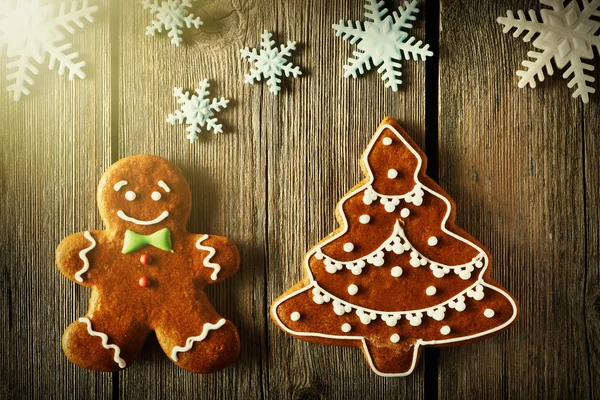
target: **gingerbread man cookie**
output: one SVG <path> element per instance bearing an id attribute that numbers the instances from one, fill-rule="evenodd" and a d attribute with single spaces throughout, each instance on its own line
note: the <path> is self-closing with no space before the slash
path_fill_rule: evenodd
<path id="1" fill-rule="evenodd" d="M 449 346 L 467 343 L 498 333 L 513 323 L 518 316 L 518 304 L 505 289 L 490 278 L 490 257 L 488 251 L 466 232 L 454 225 L 456 205 L 435 182 L 425 175 L 427 161 L 424 154 L 395 121 L 386 117 L 362 157 L 362 168 L 367 178 L 345 195 L 337 205 L 336 214 L 340 227 L 320 242 L 306 254 L 304 265 L 308 276 L 277 299 L 271 307 L 271 317 L 284 331 L 300 339 L 319 343 L 360 347 L 372 369 L 381 376 L 406 376 L 414 370 L 423 346 Z"/>
<path id="2" fill-rule="evenodd" d="M 101 178 L 97 194 L 98 205 L 106 230 L 87 231 L 69 236 L 62 241 L 56 250 L 56 265 L 66 277 L 81 285 L 92 289 L 88 313 L 67 327 L 62 338 L 64 352 L 71 361 L 86 368 L 101 371 L 118 371 L 132 364 L 150 331 L 155 331 L 159 343 L 169 358 L 179 366 L 193 372 L 208 373 L 221 369 L 234 362 L 239 355 L 240 341 L 236 327 L 217 313 L 202 290 L 206 284 L 222 281 L 236 272 L 239 266 L 239 254 L 234 244 L 225 237 L 187 233 L 186 226 L 191 209 L 191 190 L 181 171 L 166 160 L 152 155 L 141 155 L 122 159 L 110 167 Z"/>

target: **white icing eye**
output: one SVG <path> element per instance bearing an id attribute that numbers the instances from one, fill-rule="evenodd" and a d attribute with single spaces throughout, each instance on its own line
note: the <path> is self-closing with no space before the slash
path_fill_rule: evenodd
<path id="1" fill-rule="evenodd" d="M 389 169 L 387 175 L 389 179 L 395 179 L 398 175 L 398 171 L 394 169 Z"/>
<path id="2" fill-rule="evenodd" d="M 447 335 L 451 332 L 451 328 L 450 327 L 446 325 L 447 326 L 443 326 L 440 330 L 440 333 L 443 335 Z"/>
<path id="3" fill-rule="evenodd" d="M 160 192 L 155 192 L 157 191 L 153 192 L 152 191 L 151 198 L 155 201 L 159 201 L 161 198 L 162 197 Z"/>
<path id="4" fill-rule="evenodd" d="M 299 312 L 296 311 L 292 313 L 291 312 L 290 319 L 293 321 L 298 321 L 300 319 L 301 315 Z"/>
<path id="5" fill-rule="evenodd" d="M 435 295 L 437 291 L 436 287 L 432 286 L 430 286 L 426 289 L 426 293 L 428 296 L 432 296 Z"/>
<path id="6" fill-rule="evenodd" d="M 349 242 L 348 242 L 344 244 L 343 248 L 345 252 L 352 252 L 354 248 L 354 247 L 353 243 Z"/>
<path id="7" fill-rule="evenodd" d="M 393 343 L 398 343 L 400 339 L 400 336 L 398 334 L 394 334 L 390 337 L 390 341 Z"/>
<path id="8" fill-rule="evenodd" d="M 128 191 L 125 193 L 125 197 L 128 201 L 132 201 L 136 199 L 136 193 L 132 191 Z"/>
<path id="9" fill-rule="evenodd" d="M 345 323 L 341 326 L 341 330 L 346 333 L 350 331 L 351 329 L 351 325 L 347 323 Z"/>
<path id="10" fill-rule="evenodd" d="M 427 242 L 429 246 L 436 246 L 438 244 L 438 240 L 435 236 L 431 236 L 428 240 Z"/>
<path id="11" fill-rule="evenodd" d="M 388 137 L 387 137 L 382 140 L 382 141 L 384 145 L 388 146 L 392 144 L 392 139 Z"/>

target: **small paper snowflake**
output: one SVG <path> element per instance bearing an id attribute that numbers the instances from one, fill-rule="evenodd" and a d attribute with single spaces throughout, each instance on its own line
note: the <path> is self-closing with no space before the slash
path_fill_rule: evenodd
<path id="1" fill-rule="evenodd" d="M 73 80 L 75 76 L 82 79 L 86 77 L 82 69 L 85 65 L 85 61 L 77 61 L 79 54 L 75 52 L 69 52 L 72 47 L 72 43 L 65 43 L 65 33 L 72 34 L 76 33 L 76 27 L 83 28 L 86 20 L 90 23 L 94 21 L 92 14 L 98 10 L 98 6 L 89 6 L 87 0 L 83 1 L 79 9 L 77 1 L 72 1 L 69 10 L 65 2 L 61 3 L 59 8 L 56 4 L 41 5 L 39 0 L 0 0 L 0 55 L 5 45 L 7 49 L 7 57 L 16 59 L 7 64 L 8 69 L 16 69 L 7 75 L 7 79 L 14 82 L 8 85 L 7 90 L 13 93 L 14 100 L 18 101 L 22 95 L 29 95 L 30 91 L 28 87 L 34 84 L 33 76 L 38 74 L 39 70 L 36 64 L 41 65 L 45 63 L 46 56 L 49 55 L 49 62 L 48 66 L 52 71 L 58 62 L 59 75 L 63 75 L 65 70 L 69 70 L 69 79 Z"/>
<path id="2" fill-rule="evenodd" d="M 288 41 L 287 45 L 281 45 L 280 50 L 273 46 L 276 42 L 271 40 L 272 34 L 265 30 L 261 37 L 261 49 L 259 53 L 256 48 L 250 51 L 248 47 L 241 50 L 241 58 L 255 63 L 255 68 L 251 69 L 249 74 L 245 75 L 245 83 L 252 84 L 264 77 L 269 87 L 269 91 L 276 96 L 281 89 L 280 85 L 282 72 L 288 77 L 291 75 L 296 78 L 302 74 L 298 66 L 295 66 L 290 62 L 286 64 L 286 57 L 291 57 L 291 50 L 295 50 L 296 46 L 296 42 L 292 41 Z"/>
<path id="3" fill-rule="evenodd" d="M 196 94 L 190 96 L 189 92 L 183 92 L 182 88 L 174 88 L 174 95 L 181 106 L 180 110 L 168 116 L 167 121 L 172 124 L 178 123 L 181 124 L 185 121 L 188 126 L 185 130 L 190 133 L 186 136 L 192 143 L 198 140 L 198 134 L 203 126 L 208 130 L 212 130 L 214 134 L 222 133 L 222 125 L 218 123 L 217 118 L 213 118 L 215 110 L 217 112 L 226 107 L 229 101 L 222 97 L 220 100 L 213 98 L 212 102 L 206 97 L 211 93 L 207 90 L 210 85 L 206 79 L 199 83 L 199 87 L 195 90 Z"/>
<path id="4" fill-rule="evenodd" d="M 570 62 L 570 66 L 563 74 L 564 79 L 572 77 L 568 84 L 569 89 L 577 86 L 572 97 L 580 97 L 584 103 L 589 103 L 589 94 L 595 93 L 595 89 L 589 85 L 596 79 L 585 71 L 593 71 L 595 66 L 582 62 L 594 58 L 593 46 L 600 51 L 600 38 L 597 34 L 600 24 L 597 19 L 600 15 L 600 0 L 584 0 L 582 10 L 576 0 L 572 0 L 565 6 L 563 0 L 539 0 L 543 4 L 553 9 L 541 9 L 542 22 L 539 21 L 534 10 L 529 10 L 529 20 L 521 9 L 517 13 L 516 19 L 512 11 L 507 11 L 507 17 L 499 17 L 496 21 L 504 26 L 503 32 L 508 33 L 512 28 L 516 28 L 513 36 L 518 37 L 525 31 L 524 41 L 529 42 L 534 36 L 538 36 L 533 42 L 534 47 L 542 51 L 529 51 L 527 55 L 535 61 L 525 60 L 522 63 L 526 70 L 519 70 L 516 74 L 521 78 L 518 85 L 521 89 L 528 84 L 531 88 L 536 88 L 536 77 L 541 82 L 545 80 L 544 67 L 549 75 L 553 75 L 552 59 L 558 69 L 562 69 Z"/>
<path id="5" fill-rule="evenodd" d="M 163 1 L 153 0 L 143 0 L 144 9 L 149 9 L 151 13 L 156 15 L 151 25 L 147 27 L 146 34 L 154 36 L 157 31 L 162 32 L 163 28 L 169 31 L 168 36 L 171 40 L 172 45 L 179 46 L 182 41 L 181 35 L 183 27 L 191 28 L 192 26 L 196 28 L 203 24 L 200 18 L 193 15 L 188 9 L 192 7 L 192 0 L 167 0 Z"/>
<path id="6" fill-rule="evenodd" d="M 364 74 L 364 69 L 371 70 L 371 61 L 374 67 L 380 66 L 376 72 L 381 73 L 386 88 L 391 87 L 393 91 L 397 91 L 402 82 L 400 78 L 402 74 L 400 70 L 402 63 L 393 60 L 410 59 L 412 54 L 413 59 L 417 60 L 419 56 L 424 60 L 433 54 L 429 49 L 429 44 L 423 45 L 422 41 L 415 42 L 416 38 L 409 35 L 401 29 L 414 27 L 411 22 L 417 19 L 413 14 L 418 13 L 417 0 L 405 4 L 404 8 L 400 6 L 392 15 L 387 15 L 388 11 L 384 6 L 384 1 L 367 0 L 365 16 L 368 21 L 364 22 L 364 29 L 360 21 L 353 22 L 349 20 L 347 26 L 342 19 L 338 24 L 334 24 L 333 28 L 336 32 L 336 36 L 343 36 L 343 40 L 348 40 L 353 44 L 358 42 L 357 46 L 358 50 L 352 53 L 357 58 L 349 58 L 348 65 L 344 66 L 344 78 L 352 77 L 356 78 L 358 74 Z"/>

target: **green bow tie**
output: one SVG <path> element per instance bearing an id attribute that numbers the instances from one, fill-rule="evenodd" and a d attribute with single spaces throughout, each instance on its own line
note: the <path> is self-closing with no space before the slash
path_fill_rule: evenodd
<path id="1" fill-rule="evenodd" d="M 168 228 L 164 228 L 150 235 L 142 235 L 130 230 L 126 230 L 123 245 L 122 253 L 127 254 L 137 250 L 147 245 L 151 245 L 162 250 L 167 251 L 171 251 L 171 242 L 170 231 Z"/>

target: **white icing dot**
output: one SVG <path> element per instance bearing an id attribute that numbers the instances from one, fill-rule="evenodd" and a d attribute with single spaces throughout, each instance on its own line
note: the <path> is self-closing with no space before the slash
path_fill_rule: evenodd
<path id="1" fill-rule="evenodd" d="M 299 320 L 301 316 L 299 312 L 293 312 L 292 314 L 291 312 L 290 319 L 293 321 L 297 321 Z"/>
<path id="2" fill-rule="evenodd" d="M 393 179 L 395 179 L 398 175 L 398 174 L 397 170 L 393 169 L 389 169 L 387 174 L 388 178 Z"/>
<path id="3" fill-rule="evenodd" d="M 393 343 L 398 343 L 400 340 L 400 336 L 398 334 L 394 334 L 390 337 L 390 341 Z"/>
<path id="4" fill-rule="evenodd" d="M 428 296 L 432 296 L 435 295 L 437 291 L 436 287 L 432 286 L 430 286 L 426 289 L 426 293 Z"/>
<path id="5" fill-rule="evenodd" d="M 486 309 L 484 312 L 484 316 L 488 318 L 492 318 L 495 314 L 494 310 L 490 309 Z"/>
<path id="6" fill-rule="evenodd" d="M 407 218 L 410 214 L 410 210 L 407 208 L 403 208 L 400 213 L 401 217 L 403 218 Z"/>
<path id="7" fill-rule="evenodd" d="M 354 247 L 353 243 L 348 242 L 344 244 L 343 248 L 345 252 L 349 252 L 353 251 Z"/>
<path id="8" fill-rule="evenodd" d="M 438 239 L 434 236 L 430 236 L 427 242 L 429 246 L 434 246 L 438 244 Z"/>
<path id="9" fill-rule="evenodd" d="M 358 292 L 358 287 L 354 284 L 350 284 L 352 285 L 349 285 L 347 290 L 350 295 L 356 295 Z"/>
<path id="10" fill-rule="evenodd" d="M 451 328 L 450 327 L 446 325 L 447 326 L 443 326 L 440 330 L 440 333 L 443 335 L 447 335 L 451 332 Z"/>
<path id="11" fill-rule="evenodd" d="M 399 277 L 402 275 L 403 271 L 401 267 L 397 266 L 396 266 L 391 269 L 391 275 L 394 277 Z"/>
<path id="12" fill-rule="evenodd" d="M 370 221 L 370 216 L 366 214 L 360 216 L 359 220 L 361 224 L 368 224 Z"/>
<path id="13" fill-rule="evenodd" d="M 391 145 L 392 143 L 392 139 L 388 137 L 385 137 L 382 141 L 383 144 L 387 146 Z"/>
<path id="14" fill-rule="evenodd" d="M 162 196 L 160 192 L 155 192 L 157 191 L 153 192 L 152 191 L 151 198 L 155 201 L 156 201 L 160 200 Z"/>
<path id="15" fill-rule="evenodd" d="M 345 323 L 341 326 L 341 330 L 346 333 L 350 331 L 351 329 L 351 325 L 347 323 Z"/>
<path id="16" fill-rule="evenodd" d="M 128 191 L 125 193 L 125 197 L 128 201 L 132 201 L 135 200 L 136 196 L 136 193 L 132 191 Z"/>

